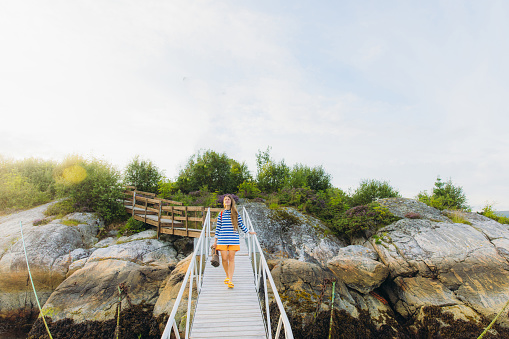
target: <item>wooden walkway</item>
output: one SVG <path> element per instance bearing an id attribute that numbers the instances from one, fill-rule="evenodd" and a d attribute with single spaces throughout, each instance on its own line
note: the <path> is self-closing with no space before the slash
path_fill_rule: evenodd
<path id="1" fill-rule="evenodd" d="M 135 219 L 156 227 L 157 229 L 158 239 L 160 234 L 167 234 L 191 237 L 199 237 L 201 233 L 201 228 L 205 220 L 206 210 L 205 206 L 182 206 L 182 202 L 156 198 L 154 193 L 138 191 L 126 190 L 124 193 L 124 198 L 123 202 L 126 212 L 131 215 Z M 222 208 L 210 208 L 211 212 L 216 214 L 220 212 Z"/>
<path id="2" fill-rule="evenodd" d="M 257 339 L 266 338 L 265 329 L 257 293 L 255 287 L 253 270 L 245 242 L 241 238 L 241 250 L 236 254 L 235 261 L 236 266 L 233 279 L 235 286 L 232 290 L 224 284 L 225 272 L 221 265 L 216 268 L 207 263 L 204 273 L 202 289 L 198 299 L 195 315 L 190 334 L 190 338 L 194 339 L 203 338 L 234 338 Z"/>

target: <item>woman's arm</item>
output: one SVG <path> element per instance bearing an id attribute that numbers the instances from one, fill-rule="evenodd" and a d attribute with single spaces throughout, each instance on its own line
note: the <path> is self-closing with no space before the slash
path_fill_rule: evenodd
<path id="1" fill-rule="evenodd" d="M 250 232 L 246 226 L 244 224 L 241 216 L 239 213 L 238 218 L 238 223 L 244 233 L 255 234 L 257 233 L 255 232 Z"/>
<path id="2" fill-rule="evenodd" d="M 215 236 L 214 247 L 217 244 L 218 236 L 221 230 L 222 224 L 221 211 L 219 215 L 218 215 L 216 223 Z"/>

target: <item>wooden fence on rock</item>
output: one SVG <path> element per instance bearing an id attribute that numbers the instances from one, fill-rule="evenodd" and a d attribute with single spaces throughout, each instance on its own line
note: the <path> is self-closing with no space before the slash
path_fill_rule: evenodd
<path id="1" fill-rule="evenodd" d="M 125 192 L 124 205 L 127 213 L 131 214 L 134 219 L 144 222 L 157 228 L 157 234 L 159 239 L 160 234 L 168 234 L 191 237 L 199 237 L 206 217 L 206 206 L 184 206 L 181 202 L 164 199 L 160 199 L 153 193 L 138 191 L 133 187 L 129 186 Z M 217 214 L 223 209 L 219 208 L 210 208 L 211 212 Z M 211 231 L 212 236 L 215 231 Z"/>

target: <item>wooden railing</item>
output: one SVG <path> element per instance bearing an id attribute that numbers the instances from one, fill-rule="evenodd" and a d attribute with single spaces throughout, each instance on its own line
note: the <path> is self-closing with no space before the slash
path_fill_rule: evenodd
<path id="1" fill-rule="evenodd" d="M 124 204 L 127 212 L 131 214 L 134 219 L 142 221 L 157 228 L 157 235 L 159 239 L 160 234 L 171 234 L 192 237 L 199 237 L 206 217 L 206 206 L 183 206 L 183 202 L 157 198 L 154 193 L 138 191 L 132 187 L 127 187 L 125 193 Z M 221 210 L 221 208 L 211 208 L 211 213 L 215 213 L 216 216 Z"/>

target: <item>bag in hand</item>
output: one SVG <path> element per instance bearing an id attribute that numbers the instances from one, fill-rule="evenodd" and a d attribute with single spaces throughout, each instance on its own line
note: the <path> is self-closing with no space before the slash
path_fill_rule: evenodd
<path id="1" fill-rule="evenodd" d="M 214 250 L 211 260 L 211 265 L 214 267 L 218 267 L 220 263 L 219 260 L 219 256 L 215 247 L 213 246 L 212 245 L 213 252 Z"/>

